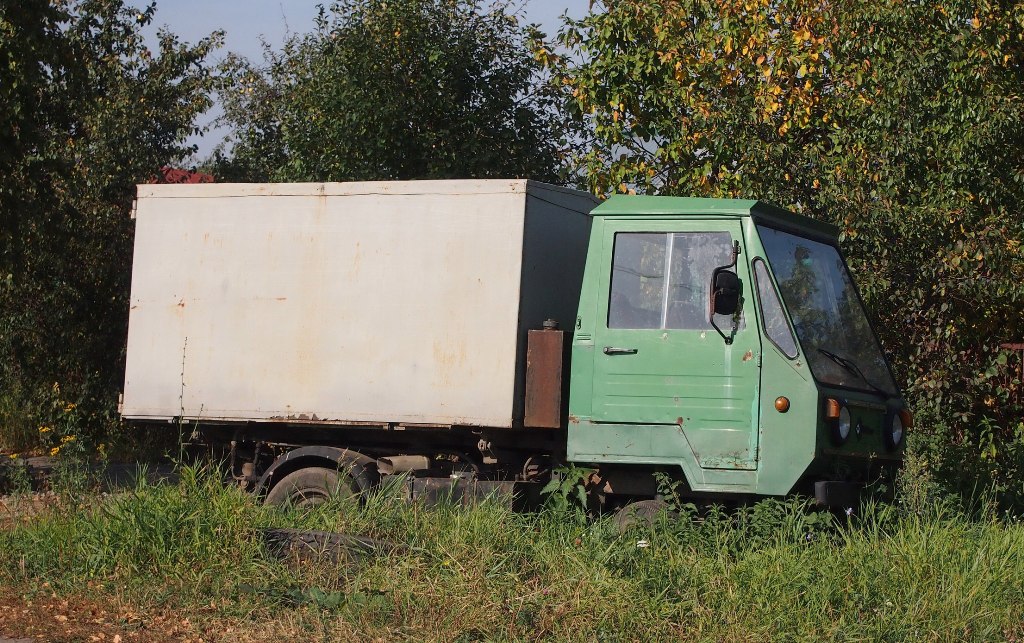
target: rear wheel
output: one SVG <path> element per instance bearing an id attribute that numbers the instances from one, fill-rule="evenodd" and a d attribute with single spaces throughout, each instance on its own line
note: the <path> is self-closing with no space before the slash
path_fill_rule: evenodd
<path id="1" fill-rule="evenodd" d="M 332 498 L 350 498 L 356 495 L 353 479 L 337 470 L 323 467 L 306 467 L 288 474 L 275 485 L 266 496 L 265 503 L 269 505 L 308 508 L 317 506 Z"/>

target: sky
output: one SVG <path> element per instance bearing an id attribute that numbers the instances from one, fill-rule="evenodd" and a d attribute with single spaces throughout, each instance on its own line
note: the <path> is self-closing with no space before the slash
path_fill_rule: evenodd
<path id="1" fill-rule="evenodd" d="M 329 0 L 158 0 L 151 36 L 154 44 L 156 28 L 166 27 L 185 42 L 195 42 L 218 29 L 225 30 L 225 47 L 213 54 L 211 62 L 219 62 L 229 52 L 236 53 L 256 61 L 262 60 L 262 39 L 277 49 L 289 33 L 305 33 L 313 29 L 318 4 L 329 4 Z M 512 7 L 519 8 L 526 23 L 538 23 L 549 36 L 557 33 L 561 22 L 560 16 L 564 13 L 576 18 L 581 17 L 588 11 L 590 0 L 513 0 Z M 218 142 L 223 138 L 224 132 L 215 130 L 191 140 L 199 147 L 197 161 L 207 157 Z M 202 124 L 209 122 L 217 115 L 215 110 L 204 117 Z"/>

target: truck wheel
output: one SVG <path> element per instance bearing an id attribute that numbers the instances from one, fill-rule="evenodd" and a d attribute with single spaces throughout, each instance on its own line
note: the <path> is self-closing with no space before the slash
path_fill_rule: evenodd
<path id="1" fill-rule="evenodd" d="M 613 522 L 619 533 L 623 533 L 636 525 L 641 525 L 647 527 L 653 526 L 664 516 L 667 520 L 672 521 L 678 519 L 678 513 L 671 510 L 667 503 L 659 499 L 649 499 L 631 503 L 619 509 L 613 517 Z"/>
<path id="2" fill-rule="evenodd" d="M 314 507 L 333 497 L 351 498 L 355 496 L 354 481 L 337 470 L 321 467 L 306 467 L 288 474 L 275 485 L 266 496 L 265 503 L 279 507 L 288 506 L 305 508 Z"/>

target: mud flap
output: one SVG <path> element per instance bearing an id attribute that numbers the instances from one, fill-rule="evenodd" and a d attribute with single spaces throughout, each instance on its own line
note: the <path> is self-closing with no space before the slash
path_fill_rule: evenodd
<path id="1" fill-rule="evenodd" d="M 859 494 L 862 487 L 858 484 L 844 481 L 819 481 L 814 483 L 814 494 L 817 504 L 835 509 L 847 509 L 855 506 L 859 498 Z"/>

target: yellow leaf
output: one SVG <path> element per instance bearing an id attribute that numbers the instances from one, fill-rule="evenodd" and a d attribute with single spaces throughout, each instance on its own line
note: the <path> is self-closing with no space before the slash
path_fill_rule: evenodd
<path id="1" fill-rule="evenodd" d="M 971 22 L 972 27 L 975 29 L 979 29 L 981 25 L 981 24 L 980 20 L 976 17 L 974 17 Z"/>

